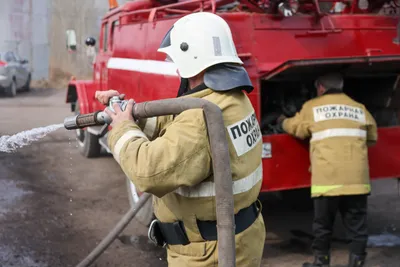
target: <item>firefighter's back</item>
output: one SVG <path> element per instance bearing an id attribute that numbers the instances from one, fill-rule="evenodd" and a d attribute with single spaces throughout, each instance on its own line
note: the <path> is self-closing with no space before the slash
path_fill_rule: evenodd
<path id="1" fill-rule="evenodd" d="M 306 104 L 311 126 L 309 128 L 312 135 L 310 142 L 310 154 L 312 165 L 312 196 L 322 195 L 326 196 L 343 195 L 352 195 L 369 193 L 370 189 L 369 174 L 368 149 L 367 144 L 368 140 L 376 140 L 376 136 L 373 136 L 376 131 L 376 125 L 375 121 L 365 106 L 357 102 L 345 94 L 341 91 L 328 90 L 324 95 L 310 101 Z"/>

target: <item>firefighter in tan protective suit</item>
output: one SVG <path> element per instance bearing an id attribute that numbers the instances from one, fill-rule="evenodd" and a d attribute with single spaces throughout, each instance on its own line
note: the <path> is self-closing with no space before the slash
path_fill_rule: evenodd
<path id="1" fill-rule="evenodd" d="M 301 139 L 311 138 L 310 143 L 310 154 L 312 178 L 311 187 L 311 194 L 314 199 L 314 216 L 313 229 L 315 237 L 312 247 L 315 255 L 314 263 L 304 263 L 302 267 L 324 267 L 330 265 L 330 243 L 336 212 L 340 213 L 350 241 L 349 267 L 359 267 L 364 266 L 366 255 L 366 248 L 368 236 L 367 227 L 367 197 L 370 192 L 370 184 L 368 154 L 368 146 L 375 144 L 377 140 L 377 127 L 374 119 L 363 104 L 358 103 L 343 93 L 343 79 L 341 75 L 333 73 L 320 77 L 315 83 L 317 90 L 318 97 L 312 99 L 305 103 L 300 111 L 294 117 L 280 120 L 284 131 Z"/>
<path id="2" fill-rule="evenodd" d="M 131 99 L 124 113 L 115 105 L 115 114 L 111 110 L 105 109 L 113 120 L 113 128 L 109 133 L 108 142 L 114 157 L 125 173 L 142 192 L 148 192 L 154 195 L 153 202 L 154 212 L 157 219 L 151 225 L 149 231 L 152 240 L 160 245 L 166 244 L 169 267 L 205 267 L 218 266 L 215 194 L 209 141 L 202 109 L 187 110 L 176 116 L 165 116 L 140 120 L 137 125 L 131 115 L 133 103 Z M 260 267 L 266 233 L 258 197 L 262 183 L 261 134 L 253 107 L 244 91 L 251 92 L 253 88 L 249 77 L 237 55 L 229 26 L 222 18 L 212 13 L 201 12 L 185 16 L 177 21 L 165 36 L 158 51 L 167 54 L 167 60 L 174 63 L 181 78 L 181 85 L 177 97 L 188 98 L 201 98 L 212 102 L 221 108 L 228 138 L 233 184 L 236 242 L 236 266 L 247 267 Z M 111 96 L 120 95 L 116 90 L 95 93 L 99 101 L 106 104 Z"/>

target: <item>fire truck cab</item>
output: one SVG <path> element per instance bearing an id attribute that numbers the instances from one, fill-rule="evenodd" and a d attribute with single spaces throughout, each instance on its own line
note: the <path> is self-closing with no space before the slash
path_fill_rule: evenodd
<path id="1" fill-rule="evenodd" d="M 68 86 L 66 103 L 71 103 L 71 111 L 82 114 L 105 109 L 94 98 L 95 91 L 115 89 L 138 102 L 176 97 L 180 81 L 173 63 L 165 61 L 165 56 L 157 51 L 163 37 L 177 19 L 192 12 L 214 12 L 226 20 L 230 26 L 238 54 L 242 60 L 255 88 L 249 97 L 253 105 L 263 133 L 263 181 L 262 192 L 281 191 L 303 189 L 309 194 L 310 181 L 308 141 L 300 141 L 280 131 L 276 124 L 276 119 L 281 113 L 292 117 L 307 100 L 316 96 L 314 81 L 320 75 L 333 71 L 342 73 L 345 79 L 344 90 L 349 96 L 366 105 L 377 121 L 379 128 L 378 144 L 369 151 L 371 179 L 400 178 L 400 133 L 399 120 L 400 92 L 399 88 L 400 48 L 397 36 L 398 13 L 381 11 L 393 7 L 393 1 L 354 0 L 344 1 L 316 0 L 263 0 L 259 1 L 203 0 L 136 0 L 110 10 L 103 18 L 97 54 L 93 66 L 93 80 L 71 80 Z M 102 147 L 108 151 L 106 136 L 100 136 L 100 128 L 91 127 L 76 131 L 80 152 L 87 157 L 97 157 Z M 127 179 L 128 191 L 133 205 L 138 199 L 138 193 L 132 183 Z M 150 223 L 151 211 L 141 217 L 141 222 Z M 89 45 L 94 46 L 94 40 L 90 39 Z"/>

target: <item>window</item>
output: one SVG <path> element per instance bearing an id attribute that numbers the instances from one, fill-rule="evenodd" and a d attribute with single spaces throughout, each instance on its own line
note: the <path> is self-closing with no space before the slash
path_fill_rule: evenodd
<path id="1" fill-rule="evenodd" d="M 111 34 L 111 40 L 110 38 L 111 44 L 111 49 L 115 48 L 114 47 L 115 35 L 114 36 L 116 26 L 120 25 L 119 24 L 119 20 L 117 20 L 112 23 Z"/>
<path id="2" fill-rule="evenodd" d="M 107 51 L 108 49 L 108 23 L 105 23 L 103 27 L 103 51 Z"/>

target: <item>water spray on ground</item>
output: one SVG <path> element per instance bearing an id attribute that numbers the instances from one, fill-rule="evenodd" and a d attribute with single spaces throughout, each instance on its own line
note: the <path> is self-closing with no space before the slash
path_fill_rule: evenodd
<path id="1" fill-rule="evenodd" d="M 0 152 L 4 152 L 9 153 L 13 152 L 18 149 L 31 144 L 32 142 L 40 140 L 48 134 L 57 130 L 65 126 L 62 124 L 54 124 L 48 126 L 36 128 L 18 133 L 14 135 L 9 136 L 9 135 L 0 136 Z"/>

